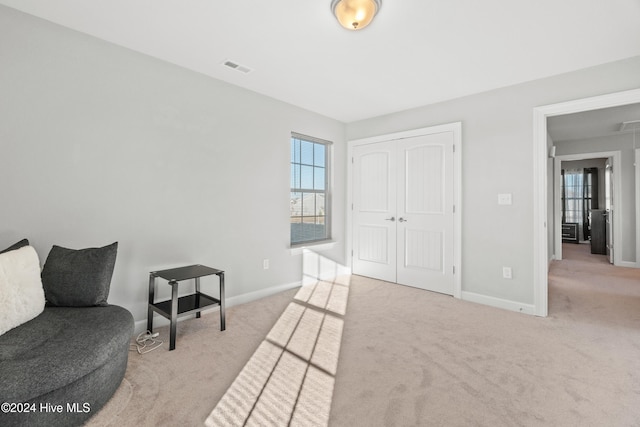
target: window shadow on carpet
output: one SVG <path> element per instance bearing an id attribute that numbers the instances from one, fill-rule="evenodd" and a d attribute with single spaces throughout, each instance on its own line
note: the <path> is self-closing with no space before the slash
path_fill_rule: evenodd
<path id="1" fill-rule="evenodd" d="M 297 294 L 204 423 L 208 426 L 257 426 L 272 425 L 327 426 L 329 417 L 349 289 L 349 276 L 346 268 L 316 253 L 305 250 L 303 257 L 303 272 L 302 285 Z"/>

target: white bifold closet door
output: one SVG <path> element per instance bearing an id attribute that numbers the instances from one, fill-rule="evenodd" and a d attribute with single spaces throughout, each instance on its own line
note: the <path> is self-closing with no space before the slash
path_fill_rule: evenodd
<path id="1" fill-rule="evenodd" d="M 354 147 L 353 186 L 353 273 L 447 294 L 453 295 L 454 287 L 453 261 L 454 255 L 454 210 L 453 131 L 432 134 L 391 141 L 362 145 Z"/>

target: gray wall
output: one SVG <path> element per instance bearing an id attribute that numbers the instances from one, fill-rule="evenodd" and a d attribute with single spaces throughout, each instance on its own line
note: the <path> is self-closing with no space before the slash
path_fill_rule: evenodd
<path id="1" fill-rule="evenodd" d="M 137 321 L 146 318 L 148 271 L 190 263 L 208 264 L 226 271 L 228 298 L 301 281 L 302 256 L 289 253 L 289 140 L 291 130 L 334 142 L 333 234 L 339 244 L 324 255 L 344 264 L 344 125 L 339 122 L 90 37 L 0 6 L 0 240 L 0 247 L 5 247 L 24 237 L 31 239 L 43 264 L 52 244 L 73 248 L 101 246 L 119 240 L 119 253 L 109 301 L 129 308 Z M 270 270 L 262 270 L 262 259 L 270 259 Z M 213 281 L 202 284 L 214 288 Z"/>
<path id="2" fill-rule="evenodd" d="M 523 303 L 533 303 L 533 254 L 532 109 L 537 106 L 640 87 L 640 57 L 346 125 L 63 28 L 0 6 L 0 193 L 3 203 L 0 213 L 0 247 L 29 236 L 43 261 L 52 244 L 74 247 L 100 246 L 118 240 L 121 248 L 109 300 L 132 310 L 136 319 L 144 319 L 148 271 L 197 261 L 227 270 L 229 297 L 238 296 L 301 280 L 301 258 L 288 252 L 289 132 L 294 131 L 334 141 L 333 232 L 338 245 L 324 255 L 344 264 L 346 140 L 459 121 L 463 123 L 462 187 L 463 291 Z M 497 206 L 497 193 L 513 193 L 513 206 Z M 501 279 L 502 266 L 513 267 L 513 280 Z M 271 270 L 262 270 L 262 258 L 271 259 Z"/>
<path id="3" fill-rule="evenodd" d="M 614 201 L 615 205 L 620 209 L 622 228 L 621 260 L 625 262 L 636 262 L 636 236 L 635 229 L 636 225 L 635 200 L 635 153 L 633 145 L 633 134 L 626 133 L 618 135 L 574 141 L 564 141 L 556 142 L 556 155 L 563 155 L 590 153 L 594 153 L 606 151 L 621 151 L 621 169 L 622 181 L 620 185 L 622 200 Z"/>
<path id="4" fill-rule="evenodd" d="M 533 108 L 541 106 L 640 87 L 640 56 L 630 59 L 432 105 L 348 124 L 347 133 L 348 140 L 459 121 L 463 122 L 462 147 L 462 287 L 464 291 L 533 305 L 534 292 L 533 279 L 533 143 Z M 513 193 L 513 206 L 497 206 L 498 193 Z M 502 279 L 502 266 L 510 266 L 513 270 L 513 280 Z M 424 78 L 430 78 L 427 71 Z"/>

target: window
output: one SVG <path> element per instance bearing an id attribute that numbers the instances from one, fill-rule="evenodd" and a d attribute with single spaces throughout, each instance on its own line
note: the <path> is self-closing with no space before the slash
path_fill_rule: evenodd
<path id="1" fill-rule="evenodd" d="M 582 169 L 568 170 L 563 169 L 561 173 L 563 178 L 562 197 L 563 200 L 562 223 L 582 223 L 583 219 L 583 190 L 583 173 Z"/>
<path id="2" fill-rule="evenodd" d="M 329 181 L 329 154 L 331 143 L 315 138 L 292 133 L 291 139 L 290 202 L 291 245 L 299 245 L 305 243 L 316 242 L 330 239 L 330 204 Z"/>
<path id="3" fill-rule="evenodd" d="M 561 173 L 562 177 L 562 223 L 578 223 L 582 229 L 582 236 L 585 241 L 590 239 L 590 212 L 594 209 L 598 209 L 598 168 L 562 169 Z"/>

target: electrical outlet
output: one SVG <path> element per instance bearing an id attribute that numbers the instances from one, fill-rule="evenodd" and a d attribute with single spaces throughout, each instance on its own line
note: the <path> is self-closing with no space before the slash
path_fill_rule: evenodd
<path id="1" fill-rule="evenodd" d="M 268 270 L 269 268 L 269 259 L 263 259 L 263 269 Z"/>
<path id="2" fill-rule="evenodd" d="M 510 193 L 505 193 L 503 194 L 498 194 L 498 205 L 511 205 L 512 203 L 512 194 Z"/>
<path id="3" fill-rule="evenodd" d="M 512 271 L 511 267 L 503 267 L 503 278 L 506 279 L 512 279 Z"/>

